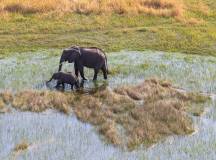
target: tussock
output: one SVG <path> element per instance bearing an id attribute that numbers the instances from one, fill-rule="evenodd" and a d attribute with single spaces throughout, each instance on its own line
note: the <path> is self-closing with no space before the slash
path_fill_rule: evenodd
<path id="1" fill-rule="evenodd" d="M 16 94 L 12 102 L 12 106 L 23 111 L 41 112 L 46 110 L 47 109 L 51 109 L 53 108 L 67 114 L 70 112 L 70 107 L 68 103 L 72 101 L 73 97 L 73 95 L 67 95 L 63 93 L 58 92 L 46 91 L 38 91 L 28 90 L 26 91 L 22 91 Z"/>
<path id="2" fill-rule="evenodd" d="M 4 103 L 8 104 L 9 103 L 13 100 L 13 95 L 11 91 L 5 91 L 1 93 L 0 92 L 0 97 L 2 97 L 2 98 L 4 102 Z"/>
<path id="3" fill-rule="evenodd" d="M 2 113 L 5 107 L 5 104 L 3 100 L 1 98 L 0 101 L 0 113 Z"/>
<path id="4" fill-rule="evenodd" d="M 5 100 L 1 95 L 0 97 L 0 113 L 5 113 L 10 112 L 10 110 L 7 106 L 7 102 L 6 104 L 7 100 L 6 102 Z"/>
<path id="5" fill-rule="evenodd" d="M 32 90 L 19 92 L 14 95 L 11 102 L 13 107 L 23 111 L 42 112 L 49 108 L 57 110 L 67 114 L 69 114 L 71 109 L 80 121 L 94 125 L 107 141 L 109 143 L 124 147 L 125 145 L 131 150 L 142 144 L 147 145 L 151 145 L 168 136 L 173 135 L 183 135 L 192 133 L 194 131 L 192 121 L 189 114 L 192 114 L 198 116 L 204 111 L 204 105 L 208 100 L 209 98 L 196 93 L 184 93 L 175 89 L 170 82 L 158 80 L 159 79 L 150 79 L 134 86 L 123 86 L 112 90 L 108 88 L 104 88 L 96 91 L 89 95 L 77 93 L 64 93 L 52 91 L 36 91 Z M 1 94 L 2 97 L 5 94 Z"/>
<path id="6" fill-rule="evenodd" d="M 20 143 L 15 146 L 14 151 L 16 152 L 20 151 L 24 151 L 24 150 L 28 149 L 29 145 L 27 142 L 24 141 Z"/>
<path id="7" fill-rule="evenodd" d="M 102 123 L 104 124 L 99 127 L 99 132 L 103 135 L 104 135 L 107 140 L 111 143 L 115 145 L 120 145 L 121 143 L 120 137 L 118 132 L 117 130 L 116 123 L 112 121 L 108 122 Z"/>
<path id="8" fill-rule="evenodd" d="M 94 13 L 99 14 L 106 13 L 129 14 L 144 14 L 142 13 L 149 14 L 159 16 L 164 16 L 173 17 L 180 16 L 183 11 L 183 2 L 180 0 L 108 0 L 110 1 L 104 0 L 48 0 L 30 0 L 32 1 L 26 0 L 2 0 L 0 3 L 1 10 L 8 12 L 16 12 L 25 14 L 28 13 L 37 13 L 58 12 L 62 13 L 73 12 L 83 14 L 87 14 Z"/>

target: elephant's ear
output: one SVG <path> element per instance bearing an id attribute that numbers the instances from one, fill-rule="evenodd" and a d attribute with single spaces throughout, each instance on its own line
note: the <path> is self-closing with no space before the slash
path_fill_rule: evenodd
<path id="1" fill-rule="evenodd" d="M 81 55 L 81 50 L 79 46 L 74 46 L 72 49 L 79 54 L 80 57 Z"/>
<path id="2" fill-rule="evenodd" d="M 65 62 L 63 61 L 67 61 L 68 57 L 68 54 L 69 50 L 68 49 L 64 49 L 62 53 L 61 60 L 60 58 L 60 63 Z"/>
<path id="3" fill-rule="evenodd" d="M 70 64 L 71 63 L 75 61 L 79 56 L 79 53 L 76 51 L 72 49 L 68 51 L 67 60 Z"/>

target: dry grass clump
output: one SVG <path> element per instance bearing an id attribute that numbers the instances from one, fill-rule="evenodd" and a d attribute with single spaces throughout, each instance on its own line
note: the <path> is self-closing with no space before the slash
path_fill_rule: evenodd
<path id="1" fill-rule="evenodd" d="M 130 113 L 130 117 L 127 118 L 129 118 L 125 123 L 123 119 L 123 124 L 125 127 L 129 136 L 128 146 L 131 150 L 132 149 L 142 143 L 149 145 L 150 145 L 167 136 L 175 134 L 178 135 L 182 135 L 189 134 L 193 132 L 192 122 L 190 118 L 187 116 L 183 110 L 184 109 L 184 105 L 174 100 L 160 100 L 153 103 L 145 103 L 142 107 L 133 109 Z"/>
<path id="2" fill-rule="evenodd" d="M 107 141 L 115 145 L 126 146 L 130 149 L 133 149 L 141 144 L 150 145 L 157 142 L 163 138 L 172 135 L 183 135 L 193 133 L 193 125 L 189 113 L 196 115 L 200 115 L 199 113 L 203 112 L 204 104 L 208 101 L 208 97 L 199 94 L 191 93 L 184 93 L 177 90 L 169 82 L 156 79 L 150 79 L 134 86 L 124 86 L 114 89 L 114 91 L 108 88 L 104 88 L 91 93 L 89 95 L 77 93 L 66 93 L 47 91 L 23 91 L 15 94 L 12 101 L 12 104 L 15 108 L 26 111 L 27 110 L 35 112 L 40 112 L 45 110 L 48 108 L 53 108 L 68 114 L 71 108 L 79 120 L 94 125 Z"/>
<path id="3" fill-rule="evenodd" d="M 68 12 L 72 12 L 84 14 L 96 13 L 97 14 L 105 13 L 130 14 L 138 14 L 142 13 L 154 15 L 159 16 L 169 16 L 173 17 L 180 16 L 183 11 L 183 4 L 182 0 L 39 0 L 30 0 L 32 1 L 26 0 L 2 0 L 0 3 L 0 7 L 2 11 L 10 12 L 27 13 L 32 13 L 59 12 L 63 13 Z"/>
<path id="4" fill-rule="evenodd" d="M 62 93 L 58 92 L 46 91 L 40 91 L 29 90 L 25 91 L 22 91 L 16 94 L 13 99 L 12 104 L 13 107 L 21 110 L 24 111 L 41 112 L 46 110 L 47 109 L 51 109 L 53 108 L 58 110 L 61 112 L 68 114 L 70 111 L 70 106 L 69 101 L 70 103 L 73 99 L 73 96 L 75 95 L 69 95 Z"/>
<path id="5" fill-rule="evenodd" d="M 193 126 L 191 118 L 190 118 L 187 113 L 189 107 L 192 113 L 195 112 L 195 108 L 191 108 L 191 104 L 204 104 L 208 98 L 198 94 L 191 94 L 179 92 L 168 82 L 155 79 L 151 79 L 135 86 L 125 86 L 114 89 L 114 93 L 112 90 L 108 89 L 101 90 L 90 96 L 80 96 L 81 101 L 77 102 L 74 109 L 76 114 L 80 120 L 96 125 L 99 129 L 99 132 L 110 142 L 114 144 L 122 145 L 126 144 L 129 149 L 133 149 L 141 144 L 149 145 L 156 142 L 165 137 L 176 134 L 181 135 L 189 134 L 193 132 Z M 122 132 L 116 127 L 120 125 L 126 135 L 121 134 Z"/>
<path id="6" fill-rule="evenodd" d="M 3 100 L 1 98 L 0 101 L 0 113 L 4 110 L 5 106 L 5 104 Z"/>
<path id="7" fill-rule="evenodd" d="M 30 0 L 32 1 L 26 0 L 2 0 L 0 3 L 1 10 L 9 12 L 15 12 L 24 14 L 31 13 L 44 13 L 56 11 L 62 12 L 66 12 L 70 10 L 70 7 L 72 3 L 70 0 Z"/>
<path id="8" fill-rule="evenodd" d="M 119 134 L 117 130 L 116 123 L 113 121 L 108 122 L 102 123 L 104 124 L 100 126 L 99 131 L 102 135 L 104 135 L 107 140 L 111 143 L 115 145 L 120 145 L 121 143 Z"/>
<path id="9" fill-rule="evenodd" d="M 80 95 L 79 99 L 76 100 L 74 111 L 76 115 L 78 118 L 79 119 L 84 122 L 88 122 L 94 125 L 99 125 L 105 122 L 106 121 L 106 117 L 104 116 L 104 112 L 102 107 L 102 103 L 96 98 L 89 95 L 84 95 L 82 96 Z"/>
<path id="10" fill-rule="evenodd" d="M 1 97 L 0 99 L 0 113 L 5 113 L 10 112 L 10 108 L 7 107 L 7 105 Z"/>
<path id="11" fill-rule="evenodd" d="M 14 151 L 18 152 L 19 151 L 23 151 L 27 149 L 28 149 L 29 145 L 26 141 L 24 141 L 20 143 L 15 146 Z"/>
<path id="12" fill-rule="evenodd" d="M 10 91 L 6 91 L 2 93 L 0 93 L 0 113 L 6 113 L 10 111 L 10 109 L 6 106 L 13 100 L 13 96 L 11 92 Z"/>
<path id="13" fill-rule="evenodd" d="M 1 93 L 0 92 L 0 97 L 3 99 L 4 103 L 9 104 L 13 99 L 13 95 L 11 91 L 5 91 Z"/>
<path id="14" fill-rule="evenodd" d="M 195 113 L 203 112 L 203 105 L 209 98 L 198 94 L 192 94 L 184 93 L 180 92 L 173 88 L 170 83 L 161 81 L 156 79 L 151 79 L 147 80 L 140 84 L 135 86 L 125 86 L 115 89 L 114 91 L 119 94 L 129 97 L 134 100 L 143 100 L 143 104 L 130 109 L 126 113 L 116 116 L 116 122 L 123 126 L 125 130 L 128 137 L 127 145 L 131 149 L 143 143 L 148 145 L 156 142 L 162 138 L 171 135 L 175 134 L 180 135 L 189 134 L 193 132 L 193 128 L 192 121 L 189 117 L 186 111 L 189 111 L 195 115 L 199 115 Z M 197 107 L 192 108 L 191 106 L 195 106 L 194 104 L 202 106 L 202 107 L 197 109 Z"/>

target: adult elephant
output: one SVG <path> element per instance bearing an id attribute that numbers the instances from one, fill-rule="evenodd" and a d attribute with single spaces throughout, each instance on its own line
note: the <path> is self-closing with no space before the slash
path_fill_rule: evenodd
<path id="1" fill-rule="evenodd" d="M 74 63 L 74 67 L 76 76 L 77 76 L 78 78 L 79 72 L 84 81 L 86 79 L 84 75 L 84 67 L 91 68 L 95 69 L 94 70 L 94 76 L 93 80 L 95 80 L 97 79 L 97 75 L 100 70 L 102 70 L 104 78 L 105 79 L 107 79 L 108 70 L 107 63 L 107 58 L 105 54 L 101 49 L 94 47 L 90 47 L 90 48 L 74 46 L 67 49 L 64 49 L 60 59 L 59 70 L 60 72 L 62 68 L 62 63 L 66 61 L 70 63 Z"/>

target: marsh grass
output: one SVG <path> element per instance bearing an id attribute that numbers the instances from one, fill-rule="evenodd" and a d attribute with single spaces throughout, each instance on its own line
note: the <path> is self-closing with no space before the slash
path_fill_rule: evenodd
<path id="1" fill-rule="evenodd" d="M 80 121 L 94 125 L 107 141 L 109 143 L 123 147 L 127 146 L 131 150 L 143 144 L 149 146 L 170 135 L 183 135 L 192 133 L 194 130 L 192 120 L 188 113 L 191 113 L 198 116 L 201 112 L 205 103 L 208 101 L 208 97 L 196 93 L 188 93 L 177 91 L 170 82 L 157 79 L 149 79 L 137 85 L 133 86 L 126 86 L 118 87 L 113 90 L 109 88 L 104 87 L 90 94 L 74 93 L 65 93 L 53 91 L 43 91 L 31 90 L 21 91 L 14 94 L 11 103 L 13 107 L 22 111 L 42 112 L 48 109 L 55 109 L 66 114 L 73 112 Z M 6 94 L 1 93 L 1 98 Z M 199 105 L 199 108 L 195 107 Z"/>

